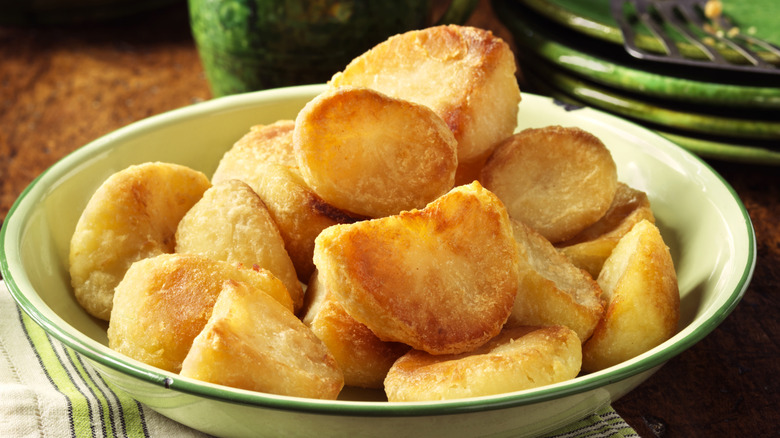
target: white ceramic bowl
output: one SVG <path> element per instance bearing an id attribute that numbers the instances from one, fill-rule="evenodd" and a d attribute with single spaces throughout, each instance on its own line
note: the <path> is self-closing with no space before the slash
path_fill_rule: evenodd
<path id="1" fill-rule="evenodd" d="M 755 261 L 755 238 L 747 212 L 733 190 L 700 159 L 647 130 L 623 120 L 591 109 L 565 107 L 539 96 L 524 94 L 519 113 L 519 128 L 550 125 L 579 126 L 599 136 L 610 149 L 618 165 L 620 180 L 648 193 L 660 229 L 670 248 L 677 268 L 681 297 L 680 331 L 672 339 L 638 357 L 605 370 L 551 386 L 493 396 L 443 402 L 393 403 L 372 400 L 377 394 L 369 392 L 345 392 L 345 400 L 325 401 L 269 395 L 207 384 L 159 370 L 113 352 L 107 346 L 106 324 L 89 317 L 76 303 L 69 285 L 67 258 L 70 237 L 83 207 L 99 184 L 110 175 L 132 164 L 155 160 L 181 163 L 211 175 L 223 153 L 254 124 L 294 118 L 304 103 L 323 90 L 323 86 L 302 86 L 221 98 L 155 116 L 120 129 L 77 150 L 47 170 L 26 189 L 11 210 L 3 226 L 0 264 L 7 286 L 21 307 L 46 331 L 84 356 L 107 380 L 151 408 L 179 422 L 214 435 L 237 436 L 489 436 L 493 435 L 530 436 L 547 432 L 582 418 L 628 392 L 653 374 L 660 366 L 709 334 L 737 305 L 751 278 Z"/>

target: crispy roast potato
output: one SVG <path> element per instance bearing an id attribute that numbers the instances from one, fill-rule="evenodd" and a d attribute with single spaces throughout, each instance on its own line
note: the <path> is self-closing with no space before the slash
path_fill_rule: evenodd
<path id="1" fill-rule="evenodd" d="M 79 303 L 90 315 L 109 321 L 115 288 L 133 262 L 160 254 L 173 252 L 175 247 L 174 235 L 180 219 L 201 197 L 210 184 L 207 177 L 202 173 L 181 165 L 155 162 L 131 166 L 112 175 L 98 188 L 89 201 L 78 222 L 70 243 L 69 266 L 72 287 Z"/>
<path id="2" fill-rule="evenodd" d="M 476 182 L 470 185 L 457 187 L 421 210 L 408 211 L 394 216 L 346 225 L 332 226 L 322 232 L 315 242 L 314 261 L 323 280 L 351 316 L 368 327 L 382 340 L 406 343 L 414 348 L 434 354 L 457 354 L 476 348 L 498 333 L 510 314 L 517 286 L 518 252 L 506 210 L 495 196 Z"/>
<path id="3" fill-rule="evenodd" d="M 298 170 L 292 142 L 294 125 L 294 121 L 282 120 L 270 125 L 255 126 L 225 153 L 212 177 L 212 183 L 216 184 L 232 179 L 237 179 L 245 182 L 256 192 L 268 209 L 277 226 L 301 282 L 307 282 L 315 270 L 312 259 L 315 237 L 326 227 L 340 223 L 351 223 L 363 218 L 339 209 L 327 203 L 307 186 Z"/>
<path id="4" fill-rule="evenodd" d="M 676 274 L 670 253 L 657 227 L 647 219 L 638 223 L 621 239 L 605 262 L 598 279 L 608 305 L 606 312 L 591 337 L 583 346 L 583 370 L 591 373 L 630 359 L 664 342 L 674 334 L 678 325 L 680 300 Z"/>
<path id="5" fill-rule="evenodd" d="M 617 175 L 616 166 L 609 151 L 599 139 L 586 131 L 575 127 L 548 126 L 543 128 L 530 128 L 517 133 L 500 144 L 486 163 L 481 173 L 481 181 L 486 188 L 494 192 L 507 206 L 510 216 L 523 222 L 535 229 L 554 244 L 572 237 L 601 218 L 611 205 L 617 189 Z"/>
<path id="6" fill-rule="evenodd" d="M 571 238 L 556 245 L 560 251 L 577 266 L 589 272 L 596 279 L 604 262 L 611 253 L 620 238 L 624 235 L 637 223 L 644 219 L 654 223 L 655 219 L 647 196 L 644 192 L 634 189 L 623 183 L 618 183 L 616 194 L 610 207 L 604 216 L 600 220 Z"/>
<path id="7" fill-rule="evenodd" d="M 329 203 L 344 210 L 371 217 L 381 217 L 424 206 L 452 188 L 457 164 L 457 144 L 451 132 L 439 116 L 427 107 L 387 96 L 371 89 L 347 87 L 327 90 L 312 100 L 301 110 L 296 119 L 293 141 L 300 171 L 308 186 Z"/>
<path id="8" fill-rule="evenodd" d="M 563 326 L 525 327 L 507 328 L 489 342 L 473 351 L 457 355 L 433 355 L 417 350 L 413 350 L 401 357 L 391 368 L 385 380 L 385 391 L 390 402 L 446 400 L 491 395 L 534 388 L 571 379 L 577 376 L 582 362 L 581 341 L 573 331 Z"/>
<path id="9" fill-rule="evenodd" d="M 201 200 L 196 203 L 180 221 L 176 234 L 176 252 L 200 254 L 212 258 L 251 267 L 256 266 L 267 269 L 285 285 L 293 302 L 296 311 L 303 306 L 303 290 L 277 227 L 264 204 L 253 190 L 245 183 L 238 180 L 230 180 L 216 184 L 206 191 Z"/>
<path id="10" fill-rule="evenodd" d="M 521 97 L 515 73 L 515 58 L 508 44 L 488 31 L 467 26 L 437 26 L 405 33 L 392 37 L 356 58 L 341 72 L 334 75 L 330 82 L 333 87 L 348 86 L 368 87 L 389 95 L 430 107 L 448 124 L 458 143 L 458 159 L 460 163 L 471 163 L 487 156 L 496 144 L 513 133 L 517 125 L 518 104 Z"/>
<path id="11" fill-rule="evenodd" d="M 233 145 L 222 157 L 212 177 L 212 184 L 232 179 L 244 180 L 243 177 L 255 175 L 258 171 L 258 166 L 263 165 L 273 164 L 296 168 L 297 162 L 292 143 L 294 120 L 280 120 L 268 125 L 255 125 L 237 141 Z"/>
<path id="12" fill-rule="evenodd" d="M 345 385 L 366 388 L 381 389 L 388 370 L 396 360 L 410 349 L 406 344 L 382 341 L 367 327 L 353 318 L 345 311 L 332 292 L 320 280 L 316 270 L 307 287 L 307 308 L 302 320 L 327 346 L 343 372 Z"/>
<path id="13" fill-rule="evenodd" d="M 117 287 L 114 299 L 114 307 L 108 329 L 109 348 L 150 365 L 172 372 L 178 372 L 194 338 L 200 333 L 211 315 L 213 306 L 228 280 L 244 283 L 250 288 L 261 290 L 271 296 L 292 314 L 293 304 L 285 286 L 267 270 L 247 268 L 193 254 L 164 254 L 139 261 L 133 264 Z"/>
<path id="14" fill-rule="evenodd" d="M 513 229 L 520 256 L 519 285 L 512 312 L 507 322 L 507 326 L 552 325 L 564 325 L 574 330 L 583 342 L 591 336 L 604 311 L 604 304 L 600 296 L 602 292 L 595 280 L 586 272 L 576 267 L 563 255 L 557 251 L 549 241 L 525 224 L 513 220 Z"/>
<path id="15" fill-rule="evenodd" d="M 224 172 L 226 167 L 235 166 L 244 166 L 245 171 L 253 171 L 257 163 L 273 163 L 293 167 L 297 167 L 297 161 L 292 144 L 292 135 L 294 128 L 294 120 L 283 119 L 267 125 L 257 125 L 250 127 L 249 131 L 237 141 L 223 157 L 220 164 Z"/>
<path id="16" fill-rule="evenodd" d="M 213 383 L 249 390 L 289 396 L 323 399 L 336 399 L 344 384 L 342 373 L 337 363 L 324 344 L 297 317 L 262 290 L 249 288 L 246 284 L 228 280 L 216 301 L 211 316 L 203 329 L 195 338 L 182 364 L 181 375 Z"/>

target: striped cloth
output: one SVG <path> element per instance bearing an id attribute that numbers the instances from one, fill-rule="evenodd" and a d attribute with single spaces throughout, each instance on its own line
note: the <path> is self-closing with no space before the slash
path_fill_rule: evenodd
<path id="1" fill-rule="evenodd" d="M 78 354 L 49 335 L 18 308 L 0 279 L 0 437 L 38 437 L 49 438 L 72 437 L 205 437 L 205 435 L 173 421 L 144 406 L 121 391 L 116 391 Z M 639 437 L 633 429 L 608 405 L 592 415 L 546 437 L 557 438 Z"/>
<path id="2" fill-rule="evenodd" d="M 144 406 L 122 392 L 113 390 L 100 375 L 75 352 L 49 335 L 17 307 L 2 281 L 0 281 L 0 437 L 38 437 L 49 438 L 72 437 L 204 437 L 205 435 L 181 425 Z"/>

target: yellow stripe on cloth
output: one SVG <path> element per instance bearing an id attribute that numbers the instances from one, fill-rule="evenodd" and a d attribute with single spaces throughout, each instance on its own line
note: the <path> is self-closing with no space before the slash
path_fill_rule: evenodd
<path id="1" fill-rule="evenodd" d="M 86 358 L 50 335 L 16 306 L 4 282 L 0 279 L 0 437 L 38 437 L 42 438 L 81 437 L 107 438 L 118 437 L 190 437 L 201 438 L 206 435 L 173 421 L 142 405 L 123 391 L 112 386 Z"/>
<path id="2" fill-rule="evenodd" d="M 581 420 L 550 434 L 544 436 L 544 438 L 641 438 L 634 429 L 630 427 L 610 405 L 606 405 L 601 408 L 591 415 Z"/>
<path id="3" fill-rule="evenodd" d="M 60 359 L 55 352 L 46 333 L 25 314 L 21 314 L 22 325 L 33 348 L 36 353 L 39 362 L 48 379 L 58 392 L 64 395 L 66 399 L 72 436 L 77 438 L 94 436 L 93 416 L 87 397 L 76 385 L 65 369 Z"/>

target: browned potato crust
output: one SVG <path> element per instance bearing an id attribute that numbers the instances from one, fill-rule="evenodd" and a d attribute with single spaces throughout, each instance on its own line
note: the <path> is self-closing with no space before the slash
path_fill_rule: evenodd
<path id="1" fill-rule="evenodd" d="M 481 182 L 506 204 L 510 216 L 527 224 L 539 232 L 554 244 L 572 237 L 601 218 L 611 205 L 617 189 L 617 172 L 615 163 L 609 151 L 598 138 L 581 129 L 573 127 L 549 126 L 542 128 L 530 128 L 517 133 L 500 144 L 486 163 L 481 174 Z"/>
<path id="2" fill-rule="evenodd" d="M 206 191 L 201 200 L 192 207 L 180 222 L 176 234 L 176 252 L 201 254 L 208 257 L 233 263 L 240 263 L 247 267 L 257 266 L 266 269 L 283 282 L 289 293 L 296 310 L 303 306 L 303 290 L 277 227 L 264 204 L 253 190 L 246 184 L 238 180 L 230 180 L 216 184 Z"/>
<path id="3" fill-rule="evenodd" d="M 338 365 L 326 347 L 299 319 L 262 290 L 248 288 L 245 284 L 228 280 L 214 305 L 212 314 L 204 328 L 193 341 L 192 346 L 182 364 L 181 375 L 213 383 L 249 390 L 289 396 L 323 399 L 336 399 L 343 386 L 344 380 Z"/>
<path id="4" fill-rule="evenodd" d="M 573 265 L 565 256 L 561 254 L 542 236 L 526 225 L 518 221 L 513 221 L 513 230 L 520 254 L 519 285 L 512 312 L 506 326 L 551 325 L 564 325 L 575 331 L 582 342 L 590 338 L 604 311 L 604 305 L 600 297 L 602 292 L 598 285 L 589 274 Z"/>
<path id="5" fill-rule="evenodd" d="M 583 346 L 583 371 L 594 372 L 630 359 L 664 342 L 675 333 L 679 317 L 680 300 L 676 274 L 670 253 L 657 227 L 651 221 L 643 220 L 635 225 L 618 243 L 610 256 L 605 262 L 598 279 L 608 305 L 607 310 L 591 337 Z"/>
<path id="6" fill-rule="evenodd" d="M 250 131 L 235 143 L 225 156 L 230 160 L 230 155 L 235 153 L 239 156 L 233 164 L 250 164 L 262 162 L 267 163 L 275 163 L 293 167 L 298 165 L 292 145 L 292 133 L 294 129 L 294 120 L 279 120 L 269 125 L 257 125 L 250 127 Z"/>
<path id="7" fill-rule="evenodd" d="M 145 258 L 174 251 L 176 229 L 181 218 L 201 197 L 210 184 L 207 177 L 202 173 L 181 165 L 155 162 L 131 166 L 112 175 L 94 193 L 80 217 L 70 243 L 69 270 L 75 295 L 80 305 L 93 316 L 105 320 L 110 319 L 114 289 L 132 263 Z"/>
<path id="8" fill-rule="evenodd" d="M 476 348 L 498 333 L 511 312 L 517 286 L 518 253 L 506 210 L 495 196 L 476 182 L 470 185 L 457 187 L 421 210 L 408 211 L 394 216 L 346 225 L 337 225 L 324 230 L 315 242 L 314 260 L 321 276 L 350 315 L 370 328 L 380 339 L 405 343 L 415 348 L 434 354 L 456 354 Z"/>
<path id="9" fill-rule="evenodd" d="M 334 87 L 349 85 L 372 88 L 385 94 L 428 106 L 444 120 L 453 132 L 458 143 L 458 160 L 463 163 L 475 161 L 486 156 L 497 143 L 513 133 L 517 125 L 518 104 L 521 98 L 516 75 L 515 57 L 508 44 L 488 31 L 471 27 L 450 25 L 416 30 L 392 37 L 355 59 L 342 72 L 335 74 L 330 83 Z"/>
<path id="10" fill-rule="evenodd" d="M 620 238 L 624 235 L 637 223 L 644 219 L 654 223 L 655 219 L 647 195 L 643 192 L 632 188 L 623 183 L 619 183 L 613 202 L 607 212 L 601 219 L 572 238 L 557 244 L 558 249 L 577 266 L 589 272 L 596 279 L 604 262 L 611 253 Z"/>
<path id="11" fill-rule="evenodd" d="M 298 170 L 292 142 L 294 122 L 283 120 L 270 125 L 254 127 L 223 156 L 212 178 L 214 184 L 232 179 L 236 179 L 246 182 L 261 198 L 275 222 L 285 243 L 285 247 L 295 267 L 299 280 L 306 283 L 315 269 L 312 259 L 315 238 L 319 232 L 329 226 L 339 223 L 351 223 L 361 218 L 337 208 L 327 203 L 310 189 L 303 180 Z"/>
<path id="12" fill-rule="evenodd" d="M 571 379 L 577 376 L 581 366 L 582 356 L 580 340 L 572 330 L 562 326 L 522 327 L 505 329 L 496 337 L 474 351 L 457 355 L 444 355 L 436 356 L 417 350 L 412 350 L 397 361 L 390 370 L 385 380 L 385 391 L 390 402 L 444 400 L 491 395 L 534 388 Z"/>
<path id="13" fill-rule="evenodd" d="M 453 187 L 457 160 L 457 144 L 451 132 L 441 119 L 427 107 L 387 96 L 371 89 L 347 87 L 327 90 L 312 100 L 301 110 L 296 119 L 293 142 L 300 171 L 308 186 L 329 203 L 339 208 L 370 217 L 382 217 L 414 208 L 421 208 Z"/>
<path id="14" fill-rule="evenodd" d="M 114 307 L 108 329 L 109 348 L 150 365 L 172 372 L 179 372 L 182 362 L 190 348 L 192 341 L 201 331 L 210 317 L 214 303 L 228 280 L 244 283 L 252 289 L 259 289 L 270 295 L 292 313 L 293 305 L 285 286 L 269 272 L 261 269 L 250 269 L 192 254 L 165 254 L 135 262 L 115 290 Z"/>
<path id="15" fill-rule="evenodd" d="M 294 126 L 294 120 L 280 120 L 270 125 L 255 125 L 230 148 L 223 156 L 212 177 L 213 184 L 231 179 L 243 179 L 238 176 L 255 175 L 258 165 L 275 164 L 291 167 L 297 167 L 297 160 L 295 156 L 292 141 Z"/>
<path id="16" fill-rule="evenodd" d="M 319 279 L 316 270 L 307 287 L 307 310 L 302 320 L 327 346 L 343 372 L 345 386 L 382 389 L 385 376 L 395 360 L 408 351 L 411 347 L 400 343 L 382 341 L 367 327 L 350 316 L 343 308 L 336 298 Z"/>

